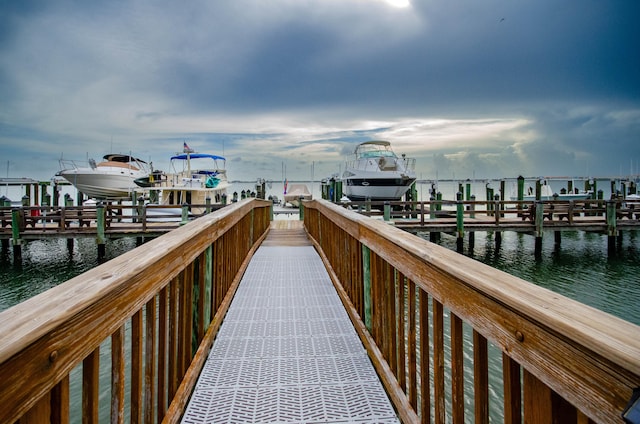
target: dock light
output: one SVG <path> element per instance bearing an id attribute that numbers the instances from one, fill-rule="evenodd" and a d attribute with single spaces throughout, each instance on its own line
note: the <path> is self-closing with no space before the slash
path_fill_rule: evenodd
<path id="1" fill-rule="evenodd" d="M 640 424 L 640 388 L 634 388 L 632 396 L 625 410 L 623 411 L 622 416 L 625 422 L 631 424 Z"/>

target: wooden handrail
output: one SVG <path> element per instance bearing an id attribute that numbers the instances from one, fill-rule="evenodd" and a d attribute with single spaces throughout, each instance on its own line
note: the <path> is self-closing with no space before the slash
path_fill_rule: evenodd
<path id="1" fill-rule="evenodd" d="M 460 408 L 464 408 L 463 374 L 460 329 L 463 322 L 473 329 L 474 363 L 472 378 L 476 385 L 474 398 L 476 422 L 485 422 L 488 399 L 486 377 L 486 340 L 502 351 L 504 399 L 511 403 L 502 406 L 505 422 L 519 422 L 521 412 L 527 422 L 587 422 L 621 422 L 620 415 L 631 397 L 633 389 L 640 386 L 640 327 L 480 263 L 376 220 L 367 218 L 325 201 L 305 202 L 305 226 L 321 254 L 352 318 L 376 365 L 382 377 L 404 421 L 414 421 L 413 416 L 435 415 L 437 423 L 444 415 L 443 362 L 442 319 L 443 309 L 450 311 L 452 404 L 456 410 L 446 412 L 458 423 L 462 420 Z M 432 368 L 425 369 L 424 355 L 415 352 L 417 346 L 429 346 L 429 333 L 423 330 L 428 319 L 427 305 L 431 308 L 433 333 Z M 364 262 L 370 262 L 370 300 L 363 291 Z M 403 322 L 396 322 L 400 303 L 409 305 Z M 428 389 L 429 374 L 434 379 L 433 398 Z M 400 338 L 399 328 L 409 328 L 409 336 Z M 355 256 L 367 256 L 367 261 L 348 261 Z M 405 369 L 421 371 L 415 375 L 403 375 Z M 407 398 L 398 402 L 398 389 Z M 420 391 L 421 403 L 417 403 L 416 389 Z M 369 301 L 372 305 L 370 311 L 363 306 Z M 422 323 L 419 329 L 414 328 L 416 321 Z M 408 352 L 401 351 L 400 346 L 409 348 Z M 409 403 L 414 411 L 405 411 Z M 418 296 L 410 292 L 415 286 Z M 522 383 L 524 396 L 519 396 Z M 371 320 L 371 329 L 364 325 Z"/>
<path id="2" fill-rule="evenodd" d="M 111 404 L 112 422 L 124 422 L 124 363 L 129 361 L 131 369 L 131 404 L 132 422 L 142 417 L 146 421 L 162 420 L 192 362 L 197 347 L 204 338 L 211 323 L 222 315 L 229 302 L 228 297 L 253 251 L 268 231 L 270 202 L 253 199 L 237 203 L 200 218 L 43 293 L 0 313 L 0 403 L 0 422 L 13 422 L 20 418 L 43 422 L 68 422 L 69 374 L 78 364 L 83 363 L 83 416 L 90 421 L 96 418 L 100 344 L 111 339 L 112 377 Z M 124 328 L 131 323 L 131 357 L 125 357 Z M 191 390 L 180 388 L 180 395 L 188 396 Z"/>

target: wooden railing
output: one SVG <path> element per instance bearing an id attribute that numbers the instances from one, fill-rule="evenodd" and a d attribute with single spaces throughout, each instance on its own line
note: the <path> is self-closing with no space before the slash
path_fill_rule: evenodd
<path id="1" fill-rule="evenodd" d="M 250 257 L 269 229 L 270 202 L 253 199 L 240 202 L 196 220 L 39 295 L 0 313 L 0 423 L 41 422 L 66 423 L 70 421 L 70 400 L 73 396 L 73 370 L 81 364 L 81 416 L 84 423 L 98 422 L 101 393 L 108 398 L 111 422 L 175 422 L 179 419 L 215 335 Z M 110 374 L 107 382 L 100 381 L 100 374 Z M 125 399 L 130 416 L 125 418 Z"/>
<path id="2" fill-rule="evenodd" d="M 378 220 L 373 220 L 325 201 L 311 201 L 304 204 L 305 226 L 321 254 L 340 295 L 403 422 L 465 423 L 465 413 L 475 423 L 488 423 L 490 413 L 507 423 L 585 423 L 590 422 L 621 423 L 621 414 L 632 397 L 633 389 L 640 386 L 640 327 L 549 291 L 409 234 Z M 489 362 L 499 361 L 498 374 L 489 371 Z"/>

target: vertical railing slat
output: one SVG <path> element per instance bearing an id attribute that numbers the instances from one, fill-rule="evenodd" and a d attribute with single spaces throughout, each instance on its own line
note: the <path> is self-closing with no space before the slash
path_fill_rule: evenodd
<path id="1" fill-rule="evenodd" d="M 452 395 L 452 420 L 453 424 L 460 424 L 464 423 L 464 364 L 463 339 L 463 324 L 461 319 L 450 311 L 451 361 L 451 373 Z"/>
<path id="2" fill-rule="evenodd" d="M 178 318 L 179 296 L 180 285 L 178 276 L 169 283 L 169 329 L 168 352 L 168 399 L 172 399 L 177 391 L 178 383 L 178 368 L 179 342 L 178 338 L 179 322 Z"/>
<path id="3" fill-rule="evenodd" d="M 112 334 L 111 339 L 111 398 L 110 415 L 112 424 L 119 424 L 124 423 L 125 398 L 125 329 L 122 325 Z"/>
<path id="4" fill-rule="evenodd" d="M 130 399 L 131 405 L 131 423 L 141 423 L 143 419 L 143 352 L 142 346 L 143 330 L 143 314 L 141 309 L 133 315 L 131 322 L 131 387 Z"/>
<path id="5" fill-rule="evenodd" d="M 503 379 L 504 419 L 505 424 L 519 424 L 522 422 L 521 395 L 521 368 L 519 364 L 505 353 L 503 352 L 502 356 L 503 374 Z"/>
<path id="6" fill-rule="evenodd" d="M 397 312 L 396 316 L 397 322 L 396 326 L 398 331 L 397 356 L 398 360 L 396 373 L 399 385 L 406 392 L 406 368 L 407 362 L 406 351 L 405 312 L 405 296 L 406 292 L 405 287 L 405 279 L 404 275 L 396 271 L 396 276 L 397 294 L 396 298 L 397 302 Z"/>
<path id="7" fill-rule="evenodd" d="M 147 302 L 145 311 L 146 317 L 145 354 L 144 389 L 144 419 L 147 424 L 153 422 L 155 409 L 155 393 L 156 359 L 157 355 L 156 344 L 156 297 L 154 296 Z"/>
<path id="8" fill-rule="evenodd" d="M 51 424 L 68 424 L 70 420 L 70 388 L 69 386 L 70 382 L 69 375 L 66 375 L 56 385 L 51 392 Z"/>
<path id="9" fill-rule="evenodd" d="M 443 424 L 445 421 L 445 393 L 444 386 L 445 382 L 444 361 L 444 328 L 443 305 L 434 298 L 432 302 L 433 307 L 432 311 L 433 319 L 433 348 L 434 386 L 434 398 L 435 420 L 436 424 Z"/>
<path id="10" fill-rule="evenodd" d="M 474 330 L 473 333 L 473 344 L 474 388 L 474 414 L 475 418 L 474 422 L 478 424 L 489 423 L 489 417 L 488 381 L 488 350 L 487 339 Z"/>
<path id="11" fill-rule="evenodd" d="M 99 412 L 99 386 L 100 348 L 98 347 L 83 360 L 82 371 L 82 419 L 84 424 L 90 424 L 98 422 Z"/>
<path id="12" fill-rule="evenodd" d="M 425 291 L 420 290 L 418 299 L 420 312 L 419 317 L 419 329 L 420 369 L 420 393 L 421 399 L 420 408 L 422 423 L 430 423 L 431 408 L 430 387 L 430 381 L 429 377 L 430 373 L 429 355 L 430 351 L 429 344 L 429 330 L 430 326 L 429 317 L 429 296 Z"/>
<path id="13" fill-rule="evenodd" d="M 161 422 L 165 414 L 167 407 L 167 346 L 167 335 L 168 313 L 167 309 L 168 295 L 168 288 L 166 285 L 160 292 L 159 296 L 158 319 L 158 370 L 157 393 L 157 422 Z"/>
<path id="14" fill-rule="evenodd" d="M 409 382 L 408 393 L 409 401 L 413 408 L 417 409 L 417 359 L 416 326 L 416 290 L 415 283 L 408 279 L 408 352 L 408 360 L 409 364 L 408 369 L 408 378 Z"/>

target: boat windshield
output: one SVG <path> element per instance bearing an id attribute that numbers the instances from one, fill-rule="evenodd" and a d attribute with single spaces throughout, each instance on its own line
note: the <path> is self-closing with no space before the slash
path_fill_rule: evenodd
<path id="1" fill-rule="evenodd" d="M 364 158 L 387 157 L 396 157 L 395 153 L 391 149 L 391 147 L 387 145 L 371 144 L 367 144 L 363 145 L 360 145 L 356 151 L 356 158 Z"/>

